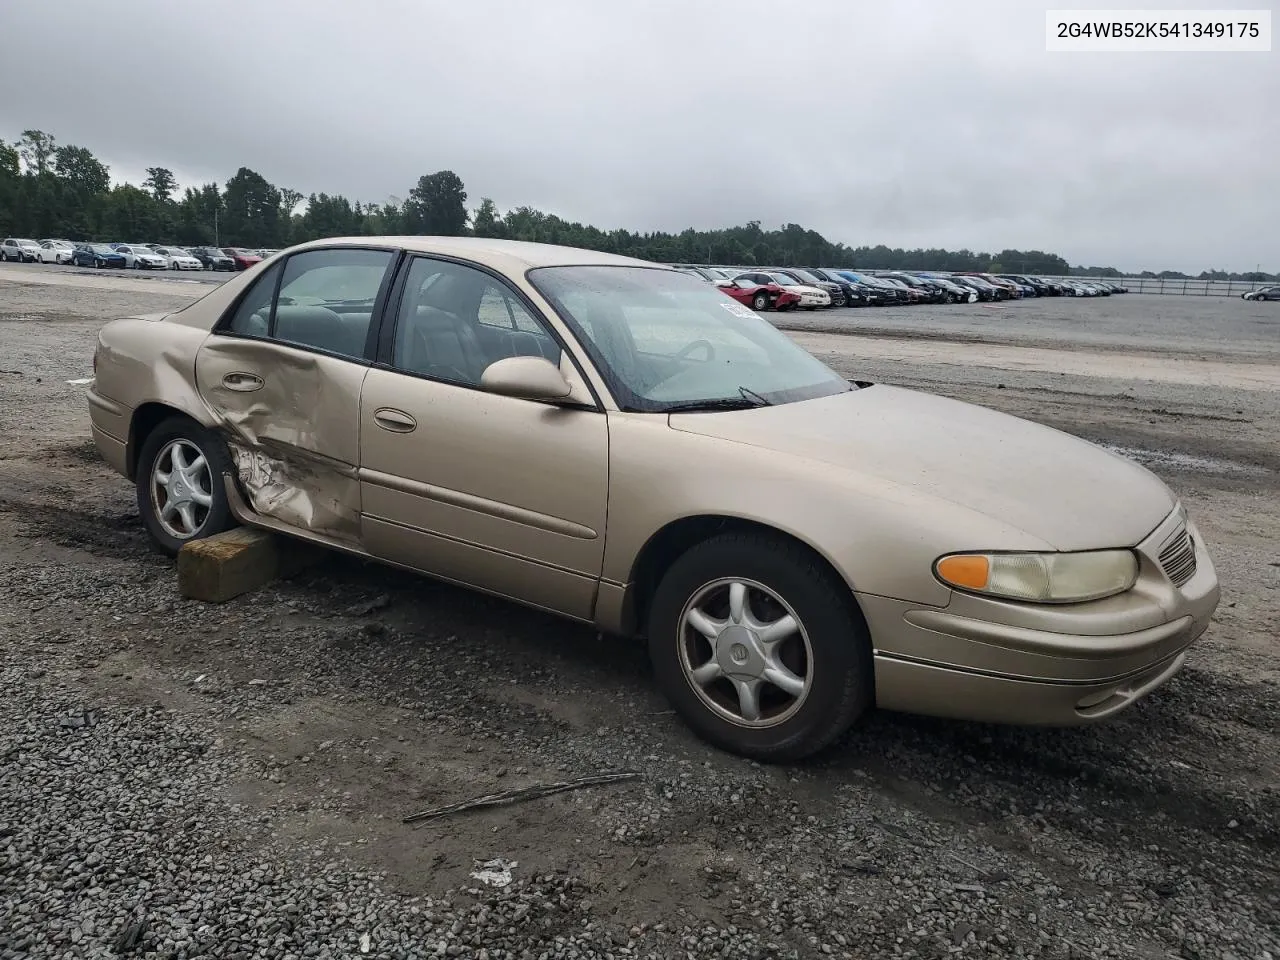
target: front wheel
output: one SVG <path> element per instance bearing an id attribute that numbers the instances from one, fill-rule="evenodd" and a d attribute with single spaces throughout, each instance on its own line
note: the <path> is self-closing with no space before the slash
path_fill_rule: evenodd
<path id="1" fill-rule="evenodd" d="M 225 531 L 235 525 L 223 484 L 223 474 L 231 470 L 230 458 L 223 443 L 217 436 L 186 417 L 175 416 L 162 422 L 148 436 L 139 454 L 136 476 L 136 490 L 139 511 L 149 535 L 159 549 L 172 556 L 186 543 Z"/>
<path id="2" fill-rule="evenodd" d="M 755 311 L 761 312 L 766 310 L 769 305 L 769 297 L 764 293 L 758 293 L 753 297 L 752 306 Z"/>
<path id="3" fill-rule="evenodd" d="M 719 748 L 765 762 L 793 761 L 821 750 L 842 734 L 873 703 L 873 670 L 869 634 L 847 586 L 806 548 L 784 539 L 755 534 L 725 534 L 694 546 L 671 566 L 655 592 L 648 623 L 650 653 L 657 680 L 671 704 L 695 732 Z"/>

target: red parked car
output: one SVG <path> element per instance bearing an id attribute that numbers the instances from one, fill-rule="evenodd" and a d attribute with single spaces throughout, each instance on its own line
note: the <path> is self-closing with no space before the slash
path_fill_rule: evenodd
<path id="1" fill-rule="evenodd" d="M 251 251 L 241 248 L 226 247 L 221 249 L 224 254 L 232 258 L 235 264 L 235 270 L 240 271 L 245 270 L 261 261 L 261 257 Z"/>
<path id="2" fill-rule="evenodd" d="M 722 290 L 735 299 L 757 311 L 763 311 L 768 309 L 783 310 L 794 308 L 801 300 L 800 296 L 775 283 L 763 285 L 741 278 L 717 284 Z"/>

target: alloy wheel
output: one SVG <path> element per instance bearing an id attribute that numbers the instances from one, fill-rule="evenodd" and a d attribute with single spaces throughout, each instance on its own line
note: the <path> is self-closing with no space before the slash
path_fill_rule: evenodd
<path id="1" fill-rule="evenodd" d="M 696 591 L 683 610 L 678 623 L 679 661 L 687 681 L 702 702 L 720 717 L 741 727 L 768 728 L 788 721 L 800 709 L 811 689 L 813 678 L 813 652 L 807 633 L 798 616 L 782 598 L 761 583 L 740 579 L 720 579 L 707 584 Z"/>
<path id="2" fill-rule="evenodd" d="M 199 448 L 190 440 L 179 438 L 171 441 L 163 447 L 154 461 L 151 478 L 151 499 L 156 519 L 166 533 L 178 540 L 187 540 L 197 535 L 206 523 L 213 503 L 213 475 L 206 458 Z"/>

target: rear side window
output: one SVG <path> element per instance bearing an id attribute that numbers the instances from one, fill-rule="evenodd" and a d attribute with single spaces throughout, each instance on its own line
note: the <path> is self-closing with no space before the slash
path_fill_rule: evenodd
<path id="1" fill-rule="evenodd" d="M 259 276 L 237 308 L 229 326 L 230 331 L 241 335 L 264 338 L 268 336 L 271 307 L 276 284 L 281 268 L 279 264 Z"/>
<path id="2" fill-rule="evenodd" d="M 312 347 L 345 356 L 363 357 L 377 297 L 393 259 L 391 251 L 359 249 L 310 251 L 292 256 L 286 261 L 275 313 L 272 336 L 280 341 Z"/>

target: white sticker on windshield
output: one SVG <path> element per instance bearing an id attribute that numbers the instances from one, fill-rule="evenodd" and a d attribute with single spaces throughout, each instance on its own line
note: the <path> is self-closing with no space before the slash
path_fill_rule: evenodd
<path id="1" fill-rule="evenodd" d="M 720 306 L 727 311 L 741 318 L 747 318 L 754 319 L 756 315 L 751 309 L 736 301 L 720 302 Z"/>

